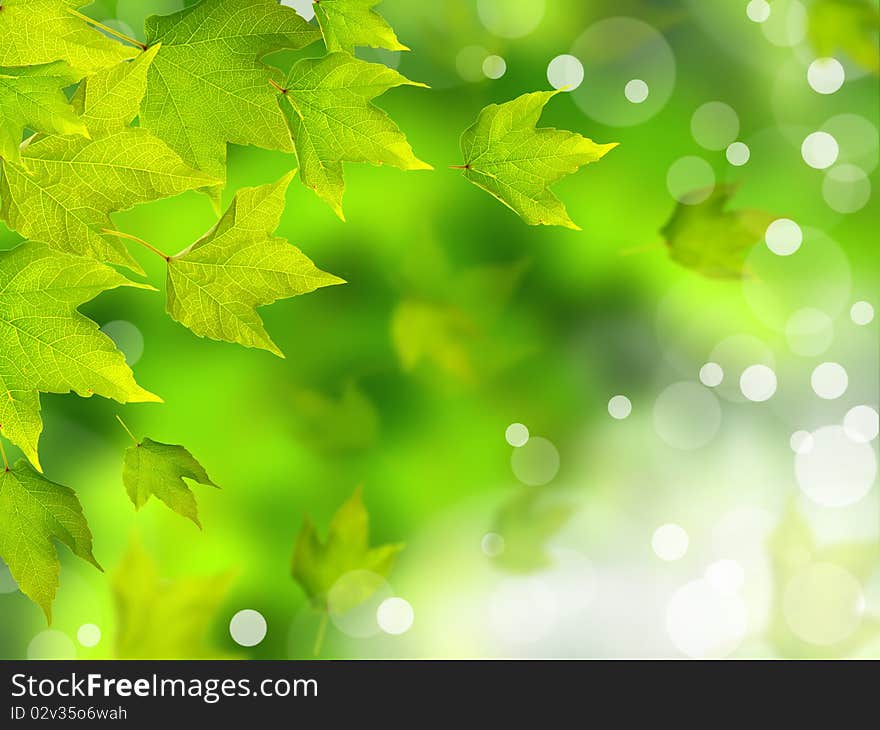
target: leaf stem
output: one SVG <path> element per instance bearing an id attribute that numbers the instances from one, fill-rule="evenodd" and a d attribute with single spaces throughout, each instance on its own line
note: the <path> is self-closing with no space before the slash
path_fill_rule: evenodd
<path id="1" fill-rule="evenodd" d="M 470 165 L 464 164 L 466 165 L 449 165 L 449 168 L 452 169 L 466 170 L 470 169 Z"/>
<path id="2" fill-rule="evenodd" d="M 271 78 L 268 80 L 270 85 L 271 85 L 282 94 L 286 94 L 288 90 L 279 85 L 279 84 L 272 79 Z"/>
<path id="3" fill-rule="evenodd" d="M 79 12 L 72 8 L 66 10 L 71 14 L 98 29 L 124 42 L 137 47 L 144 51 L 148 50 L 148 46 L 114 29 Z"/>
<path id="4" fill-rule="evenodd" d="M 0 439 L 0 455 L 2 455 L 2 459 L 6 472 L 10 472 L 10 469 L 2 439 Z"/>
<path id="5" fill-rule="evenodd" d="M 110 229 L 103 229 L 102 233 L 118 237 L 137 242 L 162 258 L 167 262 L 172 258 L 146 241 L 134 235 Z"/>
<path id="6" fill-rule="evenodd" d="M 137 439 L 118 414 L 116 414 L 116 418 L 122 427 L 133 441 L 136 445 L 140 445 Z"/>
<path id="7" fill-rule="evenodd" d="M 313 655 L 317 657 L 320 653 L 325 639 L 329 614 L 328 610 L 324 610 L 322 613 L 317 635 L 313 647 Z"/>

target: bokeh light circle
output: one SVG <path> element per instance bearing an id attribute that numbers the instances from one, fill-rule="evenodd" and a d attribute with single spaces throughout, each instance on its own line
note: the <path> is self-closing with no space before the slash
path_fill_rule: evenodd
<path id="1" fill-rule="evenodd" d="M 826 351 L 833 341 L 834 335 L 833 321 L 829 316 L 820 310 L 813 308 L 803 308 L 795 312 L 788 320 L 785 327 L 786 340 L 791 351 L 802 356 L 816 356 Z"/>
<path id="2" fill-rule="evenodd" d="M 814 392 L 821 398 L 828 400 L 833 400 L 839 398 L 845 393 L 848 386 L 848 375 L 844 367 L 834 362 L 824 362 L 817 366 L 811 374 L 811 386 Z"/>
<path id="3" fill-rule="evenodd" d="M 874 308 L 868 301 L 858 301 L 853 304 L 850 310 L 850 316 L 853 322 L 861 327 L 869 324 L 873 321 L 874 315 Z"/>
<path id="4" fill-rule="evenodd" d="M 721 425 L 722 411 L 716 396 L 698 383 L 684 381 L 669 386 L 658 396 L 653 409 L 653 421 L 655 429 L 662 440 L 672 447 L 683 450 L 697 449 L 711 441 L 717 433 Z"/>
<path id="5" fill-rule="evenodd" d="M 845 415 L 843 424 L 845 432 L 850 439 L 858 443 L 868 443 L 877 437 L 880 430 L 880 418 L 878 418 L 878 411 L 867 405 L 861 405 L 851 408 Z"/>
<path id="6" fill-rule="evenodd" d="M 658 527 L 653 533 L 651 542 L 652 548 L 657 557 L 668 562 L 679 560 L 686 554 L 689 543 L 689 537 L 686 531 L 679 525 L 672 523 L 668 523 Z"/>
<path id="7" fill-rule="evenodd" d="M 523 446 L 529 439 L 529 430 L 523 423 L 512 423 L 507 428 L 505 432 L 505 439 L 509 445 L 517 448 Z"/>
<path id="8" fill-rule="evenodd" d="M 87 648 L 91 648 L 95 646 L 101 641 L 102 635 L 101 629 L 96 625 L 92 623 L 87 623 L 80 626 L 77 632 L 77 639 L 80 644 Z"/>
<path id="9" fill-rule="evenodd" d="M 333 585 L 327 593 L 328 612 L 331 621 L 335 627 L 348 636 L 356 638 L 367 638 L 378 634 L 381 629 L 377 621 L 377 613 L 380 605 L 387 599 L 393 596 L 392 588 L 381 575 L 367 570 L 354 570 L 343 574 Z"/>
<path id="10" fill-rule="evenodd" d="M 780 256 L 788 256 L 796 252 L 801 246 L 803 239 L 803 234 L 801 228 L 795 221 L 783 218 L 773 221 L 768 227 L 765 233 L 765 241 L 769 250 Z"/>
<path id="11" fill-rule="evenodd" d="M 775 373 L 769 366 L 758 364 L 750 366 L 743 371 L 740 378 L 740 389 L 745 398 L 754 402 L 763 402 L 768 400 L 775 394 L 777 387 L 777 378 Z"/>
<path id="12" fill-rule="evenodd" d="M 29 643 L 27 650 L 27 658 L 31 660 L 63 660 L 74 659 L 76 655 L 76 649 L 72 640 L 63 632 L 51 628 L 37 633 Z"/>
<path id="13" fill-rule="evenodd" d="M 237 612 L 229 622 L 229 633 L 233 640 L 241 646 L 250 647 L 258 645 L 265 638 L 267 631 L 267 622 L 261 613 L 253 609 L 244 609 Z"/>
<path id="14" fill-rule="evenodd" d="M 818 93 L 825 95 L 832 94 L 839 90 L 845 82 L 846 74 L 843 66 L 836 58 L 818 58 L 813 61 L 808 68 L 807 75 L 808 82 L 811 88 Z"/>
<path id="15" fill-rule="evenodd" d="M 790 47 L 795 46 L 805 39 L 807 31 L 808 17 L 806 9 L 802 3 L 797 0 L 775 0 L 772 4 L 772 11 L 761 25 L 761 29 L 765 37 L 773 44 L 780 47 Z"/>
<path id="16" fill-rule="evenodd" d="M 650 91 L 648 84 L 643 79 L 632 79 L 626 83 L 624 90 L 624 95 L 627 100 L 634 104 L 641 104 L 648 98 Z"/>
<path id="17" fill-rule="evenodd" d="M 723 369 L 718 363 L 708 362 L 701 367 L 699 374 L 699 378 L 702 383 L 708 387 L 718 387 L 723 381 L 724 374 Z"/>
<path id="18" fill-rule="evenodd" d="M 692 658 L 720 658 L 728 655 L 738 647 L 745 635 L 748 624 L 748 616 L 745 604 L 739 596 L 720 593 L 708 580 L 700 579 L 686 584 L 675 592 L 667 605 L 666 618 L 667 633 L 675 646 L 683 654 Z"/>
<path id="19" fill-rule="evenodd" d="M 621 420 L 626 418 L 632 413 L 632 405 L 630 399 L 623 395 L 615 395 L 608 401 L 608 412 L 614 419 Z"/>
<path id="20" fill-rule="evenodd" d="M 860 168 L 850 164 L 839 164 L 827 171 L 823 180 L 822 189 L 823 198 L 830 208 L 838 213 L 849 214 L 859 211 L 867 204 L 870 199 L 872 190 L 870 179 Z"/>
<path id="21" fill-rule="evenodd" d="M 680 202 L 689 205 L 696 205 L 705 201 L 711 194 L 714 189 L 716 179 L 714 171 L 710 164 L 703 159 L 695 156 L 687 156 L 679 159 L 672 164 L 667 173 L 667 187 L 671 195 Z"/>
<path id="22" fill-rule="evenodd" d="M 482 23 L 489 31 L 496 35 L 507 38 L 518 38 L 527 35 L 536 29 L 543 18 L 545 10 L 545 0 L 477 0 L 477 12 Z"/>
<path id="23" fill-rule="evenodd" d="M 586 80 L 571 96 L 587 116 L 607 126 L 618 127 L 632 126 L 646 121 L 661 111 L 669 100 L 675 85 L 676 75 L 676 62 L 670 46 L 662 34 L 645 22 L 630 17 L 615 17 L 602 20 L 590 26 L 574 43 L 570 53 L 579 59 L 584 68 Z M 642 83 L 631 87 L 627 95 L 627 86 L 634 80 Z M 646 88 L 651 92 L 640 101 L 633 101 L 642 97 Z"/>
<path id="24" fill-rule="evenodd" d="M 132 323 L 124 320 L 114 320 L 102 326 L 101 331 L 111 339 L 124 356 L 128 365 L 133 367 L 141 358 L 144 351 L 144 338 L 138 327 Z"/>
<path id="25" fill-rule="evenodd" d="M 841 425 L 829 425 L 812 432 L 813 446 L 807 451 L 797 453 L 795 457 L 795 474 L 799 487 L 814 502 L 825 507 L 843 507 L 858 502 L 872 489 L 877 473 L 877 460 L 873 447 L 868 443 L 860 443 L 851 439 Z"/>
<path id="26" fill-rule="evenodd" d="M 738 115 L 732 107 L 720 101 L 713 101 L 701 105 L 694 113 L 691 120 L 691 129 L 693 137 L 698 144 L 706 149 L 715 151 L 724 149 L 734 141 L 739 133 L 740 125 Z"/>
<path id="27" fill-rule="evenodd" d="M 578 88 L 584 80 L 584 68 L 579 59 L 569 54 L 562 54 L 552 59 L 547 68 L 547 80 L 553 88 L 559 90 L 572 91 Z"/>
<path id="28" fill-rule="evenodd" d="M 771 7 L 767 0 L 751 0 L 746 7 L 746 13 L 748 18 L 755 23 L 765 23 L 770 16 L 771 12 Z"/>
<path id="29" fill-rule="evenodd" d="M 729 163 L 736 167 L 741 167 L 748 163 L 751 154 L 750 149 L 744 142 L 733 142 L 726 149 L 725 155 Z"/>
<path id="30" fill-rule="evenodd" d="M 835 137 L 824 131 L 810 133 L 804 140 L 801 147 L 801 153 L 804 160 L 810 167 L 821 170 L 829 168 L 837 161 L 839 154 L 839 146 Z"/>
<path id="31" fill-rule="evenodd" d="M 814 440 L 812 434 L 805 430 L 799 430 L 794 432 L 790 438 L 790 446 L 793 452 L 797 454 L 805 454 L 812 450 L 814 444 Z"/>
<path id="32" fill-rule="evenodd" d="M 405 633 L 411 628 L 414 621 L 414 611 L 410 603 L 401 597 L 392 597 L 384 600 L 377 609 L 377 623 L 382 631 L 391 635 L 400 635 Z"/>
<path id="33" fill-rule="evenodd" d="M 549 440 L 539 437 L 532 437 L 524 445 L 514 450 L 511 456 L 511 467 L 514 474 L 524 484 L 532 486 L 540 486 L 550 482 L 556 475 L 559 469 L 560 461 L 558 450 Z"/>
<path id="34" fill-rule="evenodd" d="M 501 78 L 506 73 L 507 67 L 505 59 L 498 55 L 488 55 L 483 61 L 482 66 L 483 73 L 487 78 L 495 80 Z"/>

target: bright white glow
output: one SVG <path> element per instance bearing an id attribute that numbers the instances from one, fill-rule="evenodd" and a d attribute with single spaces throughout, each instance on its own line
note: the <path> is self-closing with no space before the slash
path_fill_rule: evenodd
<path id="1" fill-rule="evenodd" d="M 819 94 L 832 94 L 841 88 L 845 80 L 845 70 L 841 63 L 834 58 L 820 58 L 813 61 L 808 68 L 807 77 L 810 87 Z"/>
<path id="2" fill-rule="evenodd" d="M 792 434 L 790 441 L 791 449 L 797 454 L 805 454 L 812 450 L 814 443 L 813 435 L 809 432 L 804 430 L 799 430 Z"/>
<path id="3" fill-rule="evenodd" d="M 667 633 L 677 649 L 685 655 L 694 658 L 720 658 L 728 655 L 736 649 L 746 633 L 748 622 L 747 610 L 741 598 L 736 595 L 726 595 L 716 590 L 708 580 L 695 580 L 680 588 L 672 597 L 667 606 L 666 617 Z"/>
<path id="4" fill-rule="evenodd" d="M 743 568 L 737 561 L 730 559 L 723 559 L 713 563 L 706 568 L 705 578 L 716 591 L 723 595 L 734 595 L 742 589 L 745 581 L 745 574 Z"/>
<path id="5" fill-rule="evenodd" d="M 775 372 L 766 365 L 756 364 L 745 369 L 740 378 L 740 388 L 743 395 L 749 400 L 756 402 L 762 402 L 768 400 L 775 394 L 777 387 L 777 380 Z"/>
<path id="6" fill-rule="evenodd" d="M 640 104 L 647 100 L 649 93 L 649 87 L 647 83 L 640 79 L 632 79 L 626 83 L 624 90 L 624 94 L 627 100 L 635 104 Z"/>
<path id="7" fill-rule="evenodd" d="M 249 647 L 257 645 L 264 639 L 267 632 L 267 623 L 262 614 L 252 609 L 244 609 L 237 612 L 232 618 L 229 625 L 229 632 L 234 641 L 242 646 Z"/>
<path id="8" fill-rule="evenodd" d="M 830 167 L 837 161 L 839 153 L 839 147 L 835 138 L 826 132 L 819 131 L 812 133 L 806 137 L 802 145 L 801 151 L 804 161 L 811 167 L 817 169 L 826 169 Z"/>
<path id="9" fill-rule="evenodd" d="M 750 20 L 756 23 L 763 23 L 770 17 L 771 7 L 766 0 L 751 0 L 748 4 L 746 10 L 747 15 Z"/>
<path id="10" fill-rule="evenodd" d="M 783 218 L 773 221 L 768 227 L 765 233 L 765 241 L 769 249 L 774 253 L 780 256 L 787 256 L 796 252 L 801 246 L 803 239 L 803 234 L 799 225 L 792 220 Z"/>
<path id="11" fill-rule="evenodd" d="M 743 166 L 750 160 L 750 149 L 745 143 L 739 142 L 734 142 L 727 147 L 726 153 L 726 157 L 729 163 L 734 166 Z"/>
<path id="12" fill-rule="evenodd" d="M 848 376 L 846 371 L 840 364 L 832 362 L 825 362 L 815 368 L 811 376 L 811 387 L 820 398 L 831 400 L 838 398 L 844 394 L 848 386 Z"/>
<path id="13" fill-rule="evenodd" d="M 652 549 L 658 557 L 665 561 L 673 561 L 678 560 L 686 554 L 689 543 L 688 533 L 679 525 L 672 523 L 667 523 L 657 528 L 652 537 Z"/>
<path id="14" fill-rule="evenodd" d="M 702 366 L 699 373 L 700 382 L 709 387 L 716 387 L 722 383 L 724 374 L 722 368 L 718 363 L 710 362 Z"/>
<path id="15" fill-rule="evenodd" d="M 863 301 L 854 303 L 850 311 L 850 315 L 852 320 L 855 324 L 863 326 L 871 323 L 874 317 L 874 311 L 873 307 L 869 302 Z"/>
<path id="16" fill-rule="evenodd" d="M 377 609 L 377 622 L 380 628 L 387 634 L 398 635 L 405 633 L 411 628 L 414 620 L 414 611 L 409 602 L 402 598 L 396 597 L 391 597 L 382 602 Z"/>
<path id="17" fill-rule="evenodd" d="M 833 425 L 823 427 L 813 432 L 813 445 L 811 449 L 795 456 L 795 474 L 799 487 L 813 502 L 826 507 L 844 507 L 860 501 L 871 489 L 877 474 L 877 458 L 871 444 L 857 442 L 850 438 L 842 426 Z"/>
<path id="18" fill-rule="evenodd" d="M 96 646 L 100 641 L 102 637 L 102 633 L 100 629 L 96 624 L 88 623 L 79 627 L 77 634 L 77 639 L 82 646 L 89 648 Z"/>
<path id="19" fill-rule="evenodd" d="M 623 395 L 615 395 L 608 401 L 608 413 L 614 418 L 619 420 L 627 418 L 631 414 L 632 406 L 630 399 Z"/>
<path id="20" fill-rule="evenodd" d="M 563 89 L 566 91 L 572 91 L 580 86 L 584 78 L 584 69 L 582 64 L 579 59 L 574 56 L 568 54 L 565 54 L 554 57 L 549 64 L 547 70 L 547 77 L 550 84 L 556 89 Z"/>
<path id="21" fill-rule="evenodd" d="M 484 60 L 482 66 L 483 73 L 486 77 L 494 80 L 502 77 L 506 72 L 507 67 L 505 59 L 497 55 L 489 55 Z"/>
<path id="22" fill-rule="evenodd" d="M 512 423 L 507 428 L 505 432 L 505 438 L 508 444 L 516 448 L 523 446 L 529 439 L 529 432 L 527 427 L 520 423 Z"/>
<path id="23" fill-rule="evenodd" d="M 843 425 L 848 438 L 858 443 L 866 443 L 876 439 L 880 430 L 880 420 L 877 410 L 867 405 L 858 405 L 849 410 L 845 416 Z"/>

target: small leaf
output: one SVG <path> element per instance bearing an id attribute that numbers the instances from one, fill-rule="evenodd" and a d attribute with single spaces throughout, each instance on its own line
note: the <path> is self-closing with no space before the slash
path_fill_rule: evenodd
<path id="1" fill-rule="evenodd" d="M 344 191 L 343 162 L 391 165 L 403 170 L 431 170 L 431 166 L 416 157 L 404 135 L 387 114 L 372 104 L 371 100 L 400 85 L 426 86 L 407 79 L 396 71 L 381 64 L 369 63 L 342 52 L 336 52 L 319 59 L 303 59 L 294 65 L 285 81 L 281 97 L 281 105 L 286 115 L 299 163 L 302 181 L 330 205 L 339 217 L 343 219 L 342 200 Z"/>
<path id="2" fill-rule="evenodd" d="M 23 459 L 10 469 L 0 470 L 0 556 L 6 563 L 20 590 L 43 609 L 47 619 L 51 624 L 51 608 L 59 583 L 60 565 L 53 539 L 65 544 L 74 554 L 101 569 L 92 552 L 92 537 L 80 503 L 72 489 L 53 482 L 34 471 Z"/>
<path id="3" fill-rule="evenodd" d="M 317 269 L 311 260 L 286 240 L 272 235 L 279 223 L 285 202 L 285 193 L 294 173 L 290 173 L 275 183 L 239 190 L 230 206 L 215 226 L 198 241 L 168 260 L 167 309 L 169 315 L 199 336 L 264 349 L 282 357 L 282 353 L 268 335 L 256 310 L 257 306 L 270 304 L 277 300 L 311 292 L 322 287 L 344 283 L 341 279 Z"/>
<path id="4" fill-rule="evenodd" d="M 146 95 L 142 104 L 141 124 L 154 132 L 178 153 L 186 163 L 221 181 L 225 181 L 226 144 L 231 143 L 292 152 L 290 138 L 269 81 L 269 73 L 261 60 L 264 55 L 278 50 L 303 48 L 321 37 L 318 29 L 307 23 L 291 8 L 272 0 L 205 0 L 169 16 L 152 16 L 144 23 L 149 46 L 160 43 L 162 47 L 149 71 Z M 207 191 L 218 204 L 220 186 Z"/>
<path id="5" fill-rule="evenodd" d="M 212 647 L 209 642 L 211 631 L 222 605 L 228 594 L 233 576 L 229 572 L 210 576 L 163 578 L 159 573 L 156 563 L 137 541 L 133 541 L 112 578 L 112 587 L 116 612 L 116 625 L 115 656 L 122 659 L 227 659 L 231 656 Z"/>
<path id="6" fill-rule="evenodd" d="M 552 183 L 575 172 L 582 166 L 599 160 L 618 143 L 598 144 L 576 133 L 552 128 L 535 128 L 546 103 L 559 92 L 527 93 L 507 103 L 489 105 L 481 111 L 475 124 L 466 130 L 461 137 L 461 150 L 464 157 L 463 174 L 466 179 L 491 194 L 514 211 L 529 225 L 557 225 L 579 230 L 569 217 L 564 206 L 549 188 Z"/>
<path id="7" fill-rule="evenodd" d="M 328 593 L 340 578 L 351 571 L 365 571 L 383 577 L 388 577 L 398 552 L 403 549 L 403 544 L 388 544 L 374 548 L 369 547 L 369 517 L 362 500 L 361 489 L 359 488 L 338 510 L 331 521 L 326 541 L 321 541 L 311 520 L 306 516 L 297 539 L 292 566 L 292 574 L 316 608 L 328 611 Z M 346 597 L 351 600 L 348 605 L 334 605 L 334 609 L 343 611 L 367 599 L 373 586 L 371 582 L 360 594 Z"/>
<path id="8" fill-rule="evenodd" d="M 323 34 L 326 47 L 330 51 L 342 50 L 353 53 L 355 46 L 366 46 L 394 51 L 406 51 L 411 49 L 400 43 L 391 27 L 384 18 L 372 9 L 382 0 L 321 0 L 314 3 L 314 10 Z"/>
<path id="9" fill-rule="evenodd" d="M 85 398 L 97 394 L 122 403 L 160 401 L 158 397 L 140 387 L 114 342 L 99 330 L 98 325 L 77 311 L 77 307 L 105 291 L 124 286 L 150 288 L 131 282 L 112 268 L 90 259 L 63 254 L 37 242 L 25 242 L 14 249 L 0 252 L 0 342 L 4 343 L 0 362 L 0 433 L 18 446 L 38 469 L 37 443 L 43 426 L 40 418 L 38 392 L 65 393 L 72 391 Z"/>
<path id="10" fill-rule="evenodd" d="M 81 75 L 62 62 L 11 68 L 0 67 L 0 157 L 16 163 L 20 161 L 20 146 L 25 128 L 49 134 L 89 136 L 89 132 L 84 122 L 78 117 L 65 96 L 63 88 L 79 81 Z"/>
<path id="11" fill-rule="evenodd" d="M 108 38 L 70 11 L 88 3 L 84 0 L 3 0 L 0 6 L 0 66 L 25 66 L 64 61 L 72 67 L 88 75 L 136 55 L 138 50 Z"/>
<path id="12" fill-rule="evenodd" d="M 763 239 L 767 228 L 774 219 L 772 215 L 763 211 L 747 209 L 728 211 L 727 207 L 737 188 L 731 185 L 718 185 L 704 202 L 694 205 L 679 203 L 667 224 L 661 229 L 671 258 L 684 267 L 711 278 L 738 279 L 749 276 L 745 266 L 746 257 L 755 245 Z"/>
<path id="13" fill-rule="evenodd" d="M 156 496 L 175 512 L 191 520 L 201 529 L 196 500 L 185 479 L 204 485 L 219 488 L 211 480 L 202 466 L 184 446 L 170 445 L 144 438 L 141 442 L 130 446 L 125 453 L 123 465 L 123 481 L 130 498 L 136 509 L 140 509 L 152 496 Z"/>

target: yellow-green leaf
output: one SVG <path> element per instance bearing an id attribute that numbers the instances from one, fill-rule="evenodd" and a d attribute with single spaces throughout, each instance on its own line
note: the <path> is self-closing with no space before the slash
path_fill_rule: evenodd
<path id="1" fill-rule="evenodd" d="M 199 336 L 264 349 L 282 357 L 282 353 L 266 331 L 256 308 L 280 299 L 308 293 L 322 287 L 343 283 L 341 279 L 318 269 L 308 257 L 286 240 L 272 235 L 279 223 L 285 204 L 285 193 L 294 173 L 289 173 L 275 183 L 239 190 L 230 206 L 214 227 L 199 240 L 168 260 L 167 289 L 167 310 L 169 315 Z"/>
<path id="2" fill-rule="evenodd" d="M 169 16 L 151 16 L 144 25 L 149 46 L 161 43 L 162 47 L 149 71 L 147 90 L 142 106 L 141 124 L 154 132 L 177 152 L 186 163 L 221 181 L 225 180 L 226 144 L 231 143 L 288 151 L 292 151 L 290 138 L 269 81 L 269 72 L 261 60 L 265 54 L 278 50 L 303 48 L 321 37 L 318 29 L 305 22 L 292 8 L 281 5 L 275 0 L 205 0 Z M 220 187 L 209 191 L 217 204 Z"/>
<path id="3" fill-rule="evenodd" d="M 9 469 L 0 469 L 0 556 L 7 565 L 20 590 L 40 607 L 51 623 L 51 607 L 59 584 L 60 566 L 54 540 L 66 545 L 74 554 L 101 569 L 92 552 L 92 537 L 78 499 L 71 488 L 52 482 L 34 471 L 23 459 Z"/>
<path id="4" fill-rule="evenodd" d="M 49 134 L 89 136 L 86 124 L 76 115 L 62 89 L 80 80 L 80 74 L 74 71 L 64 62 L 53 63 L 22 67 L 0 67 L 0 157 L 17 163 L 20 159 L 19 149 L 25 128 Z"/>
<path id="5" fill-rule="evenodd" d="M 342 201 L 344 191 L 343 162 L 385 164 L 404 170 L 431 170 L 431 166 L 416 157 L 404 135 L 386 113 L 370 102 L 393 87 L 404 85 L 425 86 L 407 79 L 396 71 L 381 64 L 369 63 L 342 52 L 336 52 L 319 59 L 304 59 L 294 65 L 285 81 L 281 95 L 281 105 L 287 117 L 300 168 L 301 180 L 330 205 L 343 220 Z"/>
<path id="6" fill-rule="evenodd" d="M 367 599 L 375 586 L 372 582 L 356 581 L 358 589 L 355 596 L 350 589 L 344 592 L 343 603 L 336 602 L 332 607 L 328 606 L 328 594 L 340 578 L 353 571 L 363 571 L 386 578 L 392 569 L 397 554 L 403 549 L 403 544 L 388 544 L 376 547 L 369 547 L 369 516 L 362 500 L 361 488 L 357 488 L 351 497 L 338 510 L 331 521 L 326 540 L 322 542 L 314 525 L 307 515 L 297 538 L 292 565 L 292 574 L 316 608 L 326 611 L 330 608 L 343 612 Z"/>
<path id="7" fill-rule="evenodd" d="M 116 271 L 91 259 L 62 254 L 36 242 L 25 242 L 12 250 L 0 252 L 0 414 L 0 433 L 18 446 L 38 469 L 37 445 L 42 426 L 37 392 L 56 393 L 74 392 L 85 398 L 97 394 L 123 403 L 157 401 L 161 399 L 137 385 L 123 355 L 95 323 L 77 311 L 77 307 L 105 291 L 122 286 L 148 287 L 132 283 Z"/>
<path id="8" fill-rule="evenodd" d="M 123 465 L 123 481 L 130 498 L 138 510 L 154 495 L 177 513 L 193 521 L 200 528 L 196 498 L 185 480 L 190 480 L 206 486 L 218 487 L 211 480 L 203 467 L 185 447 L 178 445 L 170 445 L 146 438 L 126 449 Z"/>
<path id="9" fill-rule="evenodd" d="M 356 46 L 366 46 L 397 51 L 408 51 L 408 47 L 400 43 L 391 27 L 384 18 L 372 9 L 382 0 L 321 0 L 314 3 L 314 10 L 323 34 L 326 47 L 330 51 L 341 50 L 352 52 Z"/>
<path id="10" fill-rule="evenodd" d="M 599 144 L 574 132 L 549 128 L 536 128 L 545 104 L 559 92 L 536 92 L 525 94 L 507 103 L 489 105 L 481 111 L 475 123 L 462 134 L 461 142 L 463 177 L 488 192 L 514 211 L 529 225 L 557 225 L 580 230 L 570 218 L 564 205 L 550 189 L 551 184 L 577 171 L 580 167 L 599 160 L 618 143 Z"/>

